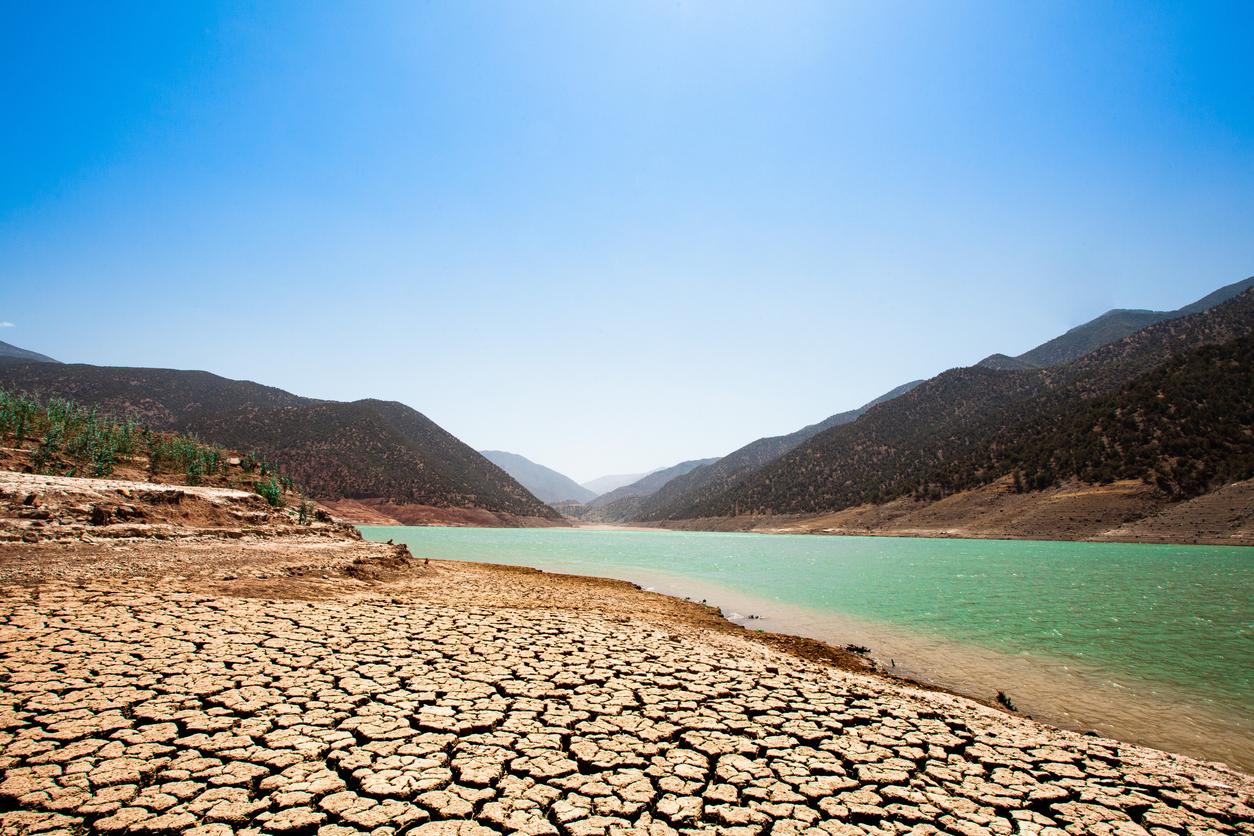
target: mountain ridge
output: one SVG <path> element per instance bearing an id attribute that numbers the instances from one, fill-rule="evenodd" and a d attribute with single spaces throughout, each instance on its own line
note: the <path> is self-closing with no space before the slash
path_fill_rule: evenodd
<path id="1" fill-rule="evenodd" d="M 62 362 L 50 357 L 42 354 L 15 346 L 6 342 L 0 341 L 0 357 L 51 363 L 58 364 Z"/>
<path id="2" fill-rule="evenodd" d="M 632 483 L 596 497 L 587 503 L 590 508 L 599 508 L 628 497 L 645 497 L 655 493 L 673 479 L 697 469 L 717 462 L 719 457 L 686 461 L 671 467 L 655 471 Z"/>
<path id="3" fill-rule="evenodd" d="M 1173 311 L 1153 311 L 1141 309 L 1113 309 L 1054 338 L 1016 357 L 999 354 L 990 355 L 975 365 L 1002 370 L 1034 368 L 1046 368 L 1071 361 L 1156 323 L 1170 319 L 1180 318 L 1205 311 L 1237 296 L 1254 286 L 1254 276 L 1223 287 L 1190 304 Z"/>
<path id="4" fill-rule="evenodd" d="M 369 399 L 348 403 L 311 399 L 249 381 L 234 381 L 208 372 L 28 362 L 0 364 L 0 384 L 12 389 L 41 392 L 100 406 L 107 413 L 130 416 L 154 429 L 194 433 L 212 442 L 244 452 L 255 449 L 281 472 L 299 481 L 319 500 L 379 498 L 395 505 L 421 505 L 436 508 L 479 508 L 508 517 L 537 517 L 556 524 L 562 518 L 496 466 L 418 412 L 400 403 Z"/>
<path id="5" fill-rule="evenodd" d="M 1176 354 L 1202 345 L 1223 343 L 1254 330 L 1254 290 L 1250 290 L 1209 310 L 1180 318 L 1164 320 L 1060 367 L 1025 370 L 998 370 L 980 366 L 949 370 L 901 396 L 872 408 L 853 423 L 825 430 L 716 496 L 654 510 L 638 519 L 649 520 L 735 516 L 742 513 L 800 514 L 832 512 L 865 502 L 879 502 L 914 489 L 921 475 L 942 460 L 953 457 L 1018 422 L 1071 401 L 1104 394 L 1162 364 Z"/>

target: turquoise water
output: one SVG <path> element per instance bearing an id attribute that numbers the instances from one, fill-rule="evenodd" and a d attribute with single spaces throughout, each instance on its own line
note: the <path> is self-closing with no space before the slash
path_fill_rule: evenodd
<path id="1" fill-rule="evenodd" d="M 1113 735 L 1254 769 L 1254 549 L 1220 547 L 634 531 L 361 527 L 367 539 L 405 541 L 417 556 L 526 565 L 554 571 L 622 578 L 669 593 L 707 600 L 747 626 L 807 634 L 834 642 L 867 644 L 884 665 L 897 664 L 899 672 L 986 697 L 1004 688 L 1022 710 L 1064 726 L 1094 728 Z"/>

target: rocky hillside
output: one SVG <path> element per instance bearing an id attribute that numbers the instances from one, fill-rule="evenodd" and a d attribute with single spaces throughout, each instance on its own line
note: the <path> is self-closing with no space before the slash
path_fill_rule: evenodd
<path id="1" fill-rule="evenodd" d="M 1224 287 L 1191 304 L 1170 312 L 1118 309 L 1112 310 L 1045 343 L 1017 357 L 995 354 L 981 361 L 978 365 L 990 368 L 1009 370 L 1014 369 L 1045 368 L 1070 362 L 1103 346 L 1119 340 L 1155 323 L 1206 311 L 1254 287 L 1254 277 Z"/>
<path id="2" fill-rule="evenodd" d="M 587 503 L 590 508 L 603 507 L 629 497 L 646 497 L 655 493 L 672 480 L 696 469 L 710 465 L 720 460 L 716 457 L 712 458 L 686 461 L 674 466 L 654 472 L 630 484 L 615 489 L 594 499 Z"/>
<path id="3" fill-rule="evenodd" d="M 558 521 L 562 518 L 500 469 L 419 413 L 399 403 L 369 400 L 352 403 L 321 402 L 248 381 L 232 381 L 206 372 L 26 363 L 0 364 L 0 386 L 10 390 L 35 391 L 95 404 L 114 414 L 130 416 L 153 429 L 194 433 L 207 441 L 241 451 L 255 451 L 319 500 L 378 499 L 395 506 L 418 505 L 440 508 L 466 508 Z"/>
<path id="4" fill-rule="evenodd" d="M 1181 354 L 1109 394 L 1069 403 L 1027 419 L 994 435 L 961 456 L 938 465 L 922 477 L 915 489 L 918 494 L 967 490 L 1010 476 L 1017 492 L 1040 490 L 1071 478 L 1088 484 L 1109 484 L 1118 480 L 1138 480 L 1157 486 L 1169 496 L 1197 496 L 1218 485 L 1254 478 L 1254 333 L 1220 345 L 1209 345 Z"/>
<path id="5" fill-rule="evenodd" d="M 689 496 L 640 516 L 647 520 L 734 516 L 746 513 L 799 514 L 826 513 L 861 504 L 881 502 L 917 490 L 924 476 L 1021 424 L 1072 403 L 1110 393 L 1175 356 L 1201 346 L 1225 343 L 1254 331 L 1254 289 L 1208 311 L 1158 323 L 1063 366 L 1034 370 L 998 370 L 981 367 L 950 370 L 897 398 L 873 408 L 855 422 L 826 430 L 717 495 Z"/>
<path id="6" fill-rule="evenodd" d="M 721 458 L 674 477 L 661 487 L 643 497 L 620 497 L 616 502 L 602 503 L 602 510 L 584 517 L 601 522 L 612 522 L 636 519 L 649 519 L 662 508 L 696 503 L 725 491 L 750 474 L 823 431 L 853 422 L 871 408 L 905 394 L 924 382 L 916 380 L 897 387 L 858 408 L 833 415 L 822 421 L 786 435 L 759 439 Z"/>

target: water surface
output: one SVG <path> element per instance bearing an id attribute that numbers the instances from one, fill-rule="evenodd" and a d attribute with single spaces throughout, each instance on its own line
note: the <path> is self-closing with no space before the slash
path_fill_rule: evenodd
<path id="1" fill-rule="evenodd" d="M 1109 736 L 1254 769 L 1254 548 L 1162 545 L 560 529 L 486 529 L 363 526 L 367 539 L 403 541 L 419 557 L 527 565 L 552 571 L 620 578 L 663 592 L 707 601 L 748 627 L 807 635 L 837 644 L 856 643 L 870 647 L 875 658 L 900 673 L 985 698 L 1006 690 L 1020 710 L 1062 727 L 1094 729 Z"/>

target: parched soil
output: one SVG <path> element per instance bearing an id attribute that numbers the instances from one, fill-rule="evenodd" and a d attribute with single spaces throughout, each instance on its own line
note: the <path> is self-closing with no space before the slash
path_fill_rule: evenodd
<path id="1" fill-rule="evenodd" d="M 328 513 L 314 513 L 302 524 L 298 508 L 274 508 L 253 492 L 222 487 L 176 485 L 108 479 L 37 475 L 0 471 L 0 543 L 11 542 L 71 544 L 122 538 L 157 539 L 218 538 L 237 539 L 244 536 L 301 535 L 331 537 L 356 537 L 355 528 L 335 522 Z"/>
<path id="2" fill-rule="evenodd" d="M 829 658 L 736 628 L 707 607 L 640 590 L 628 583 L 481 564 L 428 561 L 397 545 L 367 543 L 328 528 L 323 536 L 257 531 L 235 538 L 209 537 L 197 527 L 162 541 L 142 536 L 0 543 L 0 833 L 196 834 L 419 834 L 423 836 L 679 836 L 885 836 L 945 833 L 958 836 L 1254 834 L 1254 778 L 1218 765 L 1052 728 L 964 699 L 853 670 L 861 662 L 827 647 Z"/>
<path id="3" fill-rule="evenodd" d="M 1226 545 L 1254 545 L 1254 480 L 1234 483 L 1189 501 L 1171 502 L 1157 488 L 1138 481 L 1122 481 L 1103 486 L 1075 482 L 1038 492 L 1016 493 L 1009 477 L 989 485 L 932 502 L 908 497 L 879 505 L 862 505 L 831 514 L 807 516 L 752 516 L 667 522 L 661 526 L 673 529 L 881 536 L 938 537 L 982 539 L 1073 540 L 1121 542 Z"/>
<path id="4" fill-rule="evenodd" d="M 318 504 L 328 510 L 338 519 L 360 525 L 386 525 L 521 528 L 564 527 L 570 525 L 564 520 L 530 516 L 518 516 L 510 513 L 477 508 L 443 507 L 415 504 L 397 505 L 380 498 L 321 500 Z"/>

